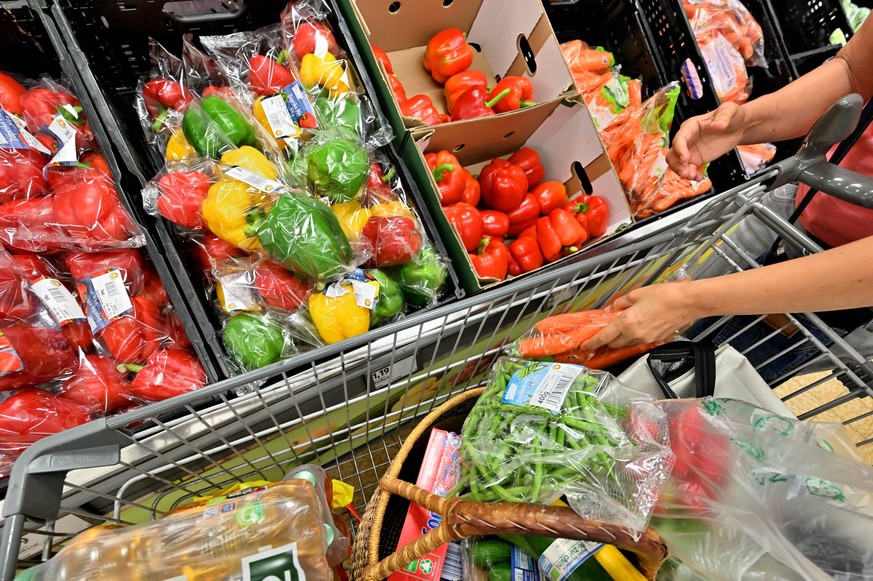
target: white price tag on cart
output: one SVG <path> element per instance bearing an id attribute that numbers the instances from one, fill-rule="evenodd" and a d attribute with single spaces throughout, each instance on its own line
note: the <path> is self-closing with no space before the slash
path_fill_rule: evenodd
<path id="1" fill-rule="evenodd" d="M 417 371 L 417 361 L 414 355 L 411 355 L 382 367 L 371 372 L 371 381 L 373 389 L 381 389 L 388 386 L 396 379 L 409 376 Z"/>

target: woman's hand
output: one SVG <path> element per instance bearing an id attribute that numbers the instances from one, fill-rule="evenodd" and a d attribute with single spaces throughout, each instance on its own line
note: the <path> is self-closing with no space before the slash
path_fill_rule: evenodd
<path id="1" fill-rule="evenodd" d="M 740 144 L 744 133 L 746 121 L 743 109 L 735 103 L 729 102 L 723 104 L 717 109 L 704 115 L 694 117 L 683 123 L 673 140 L 672 147 L 667 156 L 667 160 L 671 168 L 680 176 L 686 179 L 699 181 L 704 179 L 700 167 L 733 149 Z"/>
<path id="2" fill-rule="evenodd" d="M 687 296 L 688 282 L 673 282 L 653 285 L 639 288 L 615 300 L 607 309 L 624 311 L 599 333 L 581 347 L 586 350 L 592 350 L 606 344 L 614 348 L 672 339 L 677 332 L 693 322 L 699 317 L 690 306 Z"/>

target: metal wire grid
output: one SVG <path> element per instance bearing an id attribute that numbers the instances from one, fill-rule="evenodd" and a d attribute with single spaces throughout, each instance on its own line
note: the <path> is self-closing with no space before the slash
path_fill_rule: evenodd
<path id="1" fill-rule="evenodd" d="M 765 190 L 766 174 L 741 188 L 717 196 L 682 223 L 620 248 L 604 247 L 582 262 L 423 314 L 383 329 L 371 343 L 335 348 L 326 361 L 311 354 L 165 402 L 149 406 L 100 422 L 94 422 L 38 443 L 26 452 L 14 469 L 6 502 L 2 549 L 3 579 L 10 579 L 19 557 L 25 560 L 36 555 L 20 553 L 23 532 L 31 548 L 37 538 L 41 559 L 49 557 L 53 547 L 88 526 L 104 522 L 133 523 L 156 517 L 194 496 L 215 493 L 239 482 L 280 479 L 288 468 L 308 461 L 328 467 L 339 478 L 355 486 L 354 508 L 362 510 L 401 442 L 404 429 L 451 396 L 486 381 L 488 370 L 504 345 L 529 329 L 538 318 L 560 310 L 598 307 L 631 288 L 663 279 L 716 248 Z M 281 380 L 256 390 L 244 382 L 281 374 Z M 31 495 L 36 489 L 46 493 L 38 500 Z M 68 530 L 56 533 L 65 518 Z"/>

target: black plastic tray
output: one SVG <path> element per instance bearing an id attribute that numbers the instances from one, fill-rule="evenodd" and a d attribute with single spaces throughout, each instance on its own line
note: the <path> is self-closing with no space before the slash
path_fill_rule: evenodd
<path id="1" fill-rule="evenodd" d="M 184 294 L 171 274 L 171 268 L 165 259 L 163 250 L 149 230 L 143 226 L 147 217 L 141 205 L 130 204 L 130 192 L 139 190 L 139 184 L 131 180 L 121 167 L 111 144 L 110 131 L 103 123 L 80 75 L 53 22 L 39 6 L 31 6 L 25 1 L 3 2 L 0 14 L 0 50 L 4 56 L 0 59 L 0 69 L 36 79 L 44 73 L 65 82 L 80 101 L 93 128 L 101 151 L 109 163 L 119 192 L 127 210 L 142 229 L 146 240 L 145 250 L 164 283 L 173 306 L 183 324 L 185 330 L 210 379 L 215 380 L 219 378 L 219 374 L 184 298 Z"/>
<path id="2" fill-rule="evenodd" d="M 130 204 L 142 207 L 140 188 L 163 167 L 163 160 L 152 152 L 146 142 L 134 105 L 137 81 L 149 74 L 148 38 L 152 37 L 173 53 L 181 54 L 182 34 L 215 35 L 253 29 L 276 22 L 286 0 L 202 0 L 196 3 L 174 2 L 196 10 L 196 15 L 169 14 L 164 8 L 165 0 L 96 0 L 88 3 L 75 0 L 52 0 L 51 13 L 110 133 L 112 141 L 133 179 L 141 186 L 130 192 Z M 224 378 L 234 375 L 220 338 L 220 324 L 199 277 L 187 272 L 184 246 L 173 232 L 172 225 L 162 219 L 146 215 L 143 220 L 159 241 L 203 337 Z M 382 149 L 396 165 L 406 192 L 419 211 L 430 239 L 440 252 L 446 253 L 433 225 L 423 208 L 419 190 L 394 149 L 390 146 Z M 369 94 L 375 94 L 353 43 L 345 42 L 345 46 Z M 463 296 L 454 271 L 450 267 L 443 302 Z M 336 22 L 338 42 L 350 38 L 343 22 Z M 334 7 L 334 19 L 339 17 Z"/>
<path id="3" fill-rule="evenodd" d="M 792 63 L 799 74 L 804 74 L 817 67 L 836 54 L 841 46 L 831 44 L 829 37 L 836 29 L 841 29 L 848 40 L 853 34 L 840 0 L 766 0 L 770 6 L 775 27 L 783 40 Z"/>

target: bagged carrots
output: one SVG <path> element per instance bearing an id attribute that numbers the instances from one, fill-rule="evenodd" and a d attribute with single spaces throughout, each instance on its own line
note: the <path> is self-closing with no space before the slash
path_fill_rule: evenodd
<path id="1" fill-rule="evenodd" d="M 749 174 L 754 173 L 765 167 L 768 163 L 772 161 L 776 153 L 776 147 L 770 143 L 764 143 L 753 145 L 741 145 L 737 147 L 739 153 L 745 170 Z"/>

